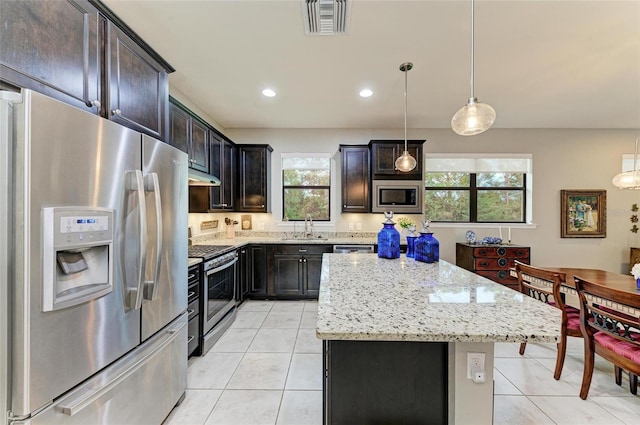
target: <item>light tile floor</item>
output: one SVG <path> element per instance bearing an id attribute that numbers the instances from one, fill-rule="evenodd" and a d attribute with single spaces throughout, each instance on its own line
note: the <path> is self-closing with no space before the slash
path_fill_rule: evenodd
<path id="1" fill-rule="evenodd" d="M 322 344 L 315 336 L 316 301 L 249 301 L 241 304 L 235 321 L 205 357 L 194 357 L 189 360 L 187 392 L 185 399 L 165 421 L 165 425 L 285 425 L 322 424 Z M 596 367 L 588 399 L 584 402 L 578 395 L 582 377 L 583 344 L 580 338 L 569 338 L 566 360 L 560 382 L 553 379 L 556 351 L 554 344 L 528 344 L 524 357 L 518 354 L 519 343 L 495 344 L 495 374 L 494 425 L 581 424 L 640 424 L 640 398 L 629 393 L 627 379 L 620 388 L 614 383 L 612 364 L 596 356 Z"/>

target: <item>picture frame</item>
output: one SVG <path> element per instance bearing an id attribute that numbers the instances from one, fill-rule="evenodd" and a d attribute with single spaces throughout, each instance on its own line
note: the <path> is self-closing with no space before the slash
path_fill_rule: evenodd
<path id="1" fill-rule="evenodd" d="M 561 190 L 561 238 L 606 238 L 606 190 Z"/>

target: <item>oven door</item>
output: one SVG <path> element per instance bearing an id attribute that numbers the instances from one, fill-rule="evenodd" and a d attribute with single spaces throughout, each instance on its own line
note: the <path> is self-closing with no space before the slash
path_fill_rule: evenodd
<path id="1" fill-rule="evenodd" d="M 204 324 L 203 335 L 208 332 L 235 306 L 236 264 L 239 258 L 235 257 L 233 259 L 206 272 L 204 283 L 204 301 L 203 312 Z"/>

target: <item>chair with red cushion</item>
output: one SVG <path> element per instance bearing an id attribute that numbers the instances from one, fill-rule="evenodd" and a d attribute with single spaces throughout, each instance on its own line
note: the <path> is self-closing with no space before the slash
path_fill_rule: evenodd
<path id="1" fill-rule="evenodd" d="M 561 286 L 566 280 L 566 274 L 554 272 L 525 264 L 516 260 L 515 267 L 521 292 L 526 295 L 551 305 L 561 310 L 562 314 L 561 336 L 558 346 L 556 365 L 554 373 L 554 379 L 559 380 L 562 372 L 566 353 L 567 340 L 567 336 L 578 337 L 583 337 L 580 328 L 580 310 L 565 304 L 563 296 L 560 291 Z M 523 355 L 526 348 L 526 343 L 521 343 L 519 353 Z"/>
<path id="2" fill-rule="evenodd" d="M 637 376 L 640 372 L 640 319 L 635 315 L 628 313 L 632 311 L 640 311 L 640 293 L 634 293 L 617 290 L 603 285 L 589 282 L 576 276 L 574 278 L 581 306 L 580 324 L 584 340 L 584 347 L 585 353 L 583 379 L 580 392 L 580 398 L 586 399 L 589 391 L 593 373 L 595 352 L 615 365 L 616 383 L 621 384 L 621 370 L 626 370 L 630 375 L 631 392 L 637 394 Z"/>

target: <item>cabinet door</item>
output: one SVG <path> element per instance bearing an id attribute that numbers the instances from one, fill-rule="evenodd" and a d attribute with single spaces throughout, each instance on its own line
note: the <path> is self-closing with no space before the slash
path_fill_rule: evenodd
<path id="1" fill-rule="evenodd" d="M 247 247 L 247 279 L 248 291 L 250 295 L 267 296 L 267 274 L 268 270 L 267 255 L 267 248 L 263 245 L 251 245 Z"/>
<path id="2" fill-rule="evenodd" d="M 239 249 L 238 254 L 238 276 L 236 288 L 236 300 L 238 304 L 242 302 L 246 297 L 249 291 L 249 284 L 248 273 L 247 273 L 249 265 L 248 258 L 248 247 L 244 247 Z"/>
<path id="3" fill-rule="evenodd" d="M 16 86 L 29 88 L 91 112 L 99 114 L 101 99 L 100 47 L 101 43 L 99 28 L 103 21 L 99 16 L 95 8 L 86 0 L 51 1 L 31 0 L 21 1 L 0 1 L 0 74 L 4 80 Z"/>
<path id="4" fill-rule="evenodd" d="M 209 130 L 206 124 L 197 119 L 192 117 L 191 120 L 191 139 L 189 157 L 190 155 L 190 167 L 209 174 Z"/>
<path id="5" fill-rule="evenodd" d="M 235 168 L 235 148 L 234 144 L 228 141 L 224 141 L 222 145 L 222 174 L 220 178 L 222 182 L 221 186 L 222 194 L 222 200 L 226 205 L 226 209 L 234 209 L 234 190 Z"/>
<path id="6" fill-rule="evenodd" d="M 303 296 L 303 282 L 301 275 L 303 268 L 303 257 L 298 254 L 289 254 L 275 253 L 272 259 L 273 263 L 275 296 L 298 297 Z"/>
<path id="7" fill-rule="evenodd" d="M 390 178 L 395 179 L 403 179 L 422 180 L 422 147 L 423 141 L 408 141 L 408 151 L 417 160 L 417 165 L 414 170 L 407 172 L 402 172 L 396 169 L 395 164 L 395 160 L 404 152 L 404 141 L 393 141 L 385 142 L 373 141 L 370 143 L 371 149 L 372 169 L 373 179 L 380 179 Z"/>
<path id="8" fill-rule="evenodd" d="M 189 153 L 190 125 L 191 118 L 189 114 L 181 108 L 173 104 L 170 104 L 170 132 L 168 140 L 169 144 L 186 153 Z M 190 164 L 191 167 L 191 158 L 189 158 Z"/>
<path id="9" fill-rule="evenodd" d="M 303 263 L 305 267 L 304 273 L 305 287 L 305 296 L 308 298 L 318 298 L 319 292 L 321 272 L 322 262 L 322 254 L 309 254 L 304 257 Z"/>
<path id="10" fill-rule="evenodd" d="M 342 213 L 365 213 L 370 212 L 370 198 L 369 194 L 370 168 L 370 152 L 368 146 L 361 146 L 353 147 L 341 146 L 341 179 Z"/>
<path id="11" fill-rule="evenodd" d="M 272 148 L 268 145 L 238 145 L 238 195 L 236 203 L 236 210 L 244 212 L 271 212 L 269 195 L 270 187 L 270 170 L 271 154 Z"/>
<path id="12" fill-rule="evenodd" d="M 106 60 L 106 76 L 109 90 L 108 116 L 112 120 L 161 140 L 167 140 L 165 133 L 168 119 L 168 75 L 165 69 L 158 63 L 134 41 L 112 23 L 108 23 L 107 27 L 108 37 Z"/>
<path id="13" fill-rule="evenodd" d="M 212 131 L 209 138 L 210 154 L 210 174 L 221 179 L 221 185 L 223 184 L 222 179 L 223 175 L 222 174 L 223 167 L 222 163 L 223 159 L 223 141 L 221 137 Z M 223 191 L 221 186 L 210 187 L 210 209 L 223 209 L 226 205 L 223 200 Z"/>

